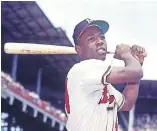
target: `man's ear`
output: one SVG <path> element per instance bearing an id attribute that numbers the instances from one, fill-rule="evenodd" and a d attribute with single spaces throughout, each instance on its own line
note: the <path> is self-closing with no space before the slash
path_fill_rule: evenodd
<path id="1" fill-rule="evenodd" d="M 76 51 L 79 55 L 83 53 L 82 52 L 81 47 L 76 45 L 75 48 Z"/>

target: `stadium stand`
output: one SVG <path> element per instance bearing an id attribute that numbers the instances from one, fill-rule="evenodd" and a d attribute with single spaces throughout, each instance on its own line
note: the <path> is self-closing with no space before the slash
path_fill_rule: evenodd
<path id="1" fill-rule="evenodd" d="M 157 114 L 138 114 L 135 120 L 136 120 L 135 123 L 135 131 L 156 131 L 157 129 Z"/>
<path id="2" fill-rule="evenodd" d="M 66 115 L 62 111 L 58 110 L 52 106 L 51 105 L 51 104 L 43 100 L 41 100 L 39 95 L 34 92 L 31 92 L 24 88 L 21 84 L 14 81 L 10 76 L 11 75 L 6 74 L 3 72 L 1 72 L 1 76 L 2 88 L 1 86 L 2 94 L 2 98 L 5 99 L 9 99 L 9 105 L 13 105 L 15 99 L 19 101 L 20 102 L 22 106 L 21 110 L 23 111 L 21 112 L 25 112 L 30 113 L 28 112 L 27 111 L 27 107 L 30 107 L 33 111 L 32 117 L 37 118 L 37 116 L 39 113 L 40 112 L 42 114 L 43 118 L 43 122 L 47 123 L 48 117 L 51 121 L 52 128 L 53 127 L 55 126 L 55 122 L 58 122 L 59 126 L 59 130 L 62 131 L 66 122 Z"/>

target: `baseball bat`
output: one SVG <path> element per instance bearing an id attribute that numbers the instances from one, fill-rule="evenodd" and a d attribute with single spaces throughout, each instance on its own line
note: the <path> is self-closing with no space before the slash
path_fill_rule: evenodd
<path id="1" fill-rule="evenodd" d="M 8 42 L 10 43 L 5 43 L 4 48 L 5 53 L 10 54 L 77 54 L 77 52 L 76 52 L 74 47 L 63 46 L 51 45 L 42 44 L 28 43 L 16 43 Z M 107 51 L 107 54 L 113 54 L 116 52 L 112 51 Z M 147 55 L 146 51 L 144 54 L 145 58 Z"/>
<path id="2" fill-rule="evenodd" d="M 77 54 L 77 52 L 76 52 L 74 47 L 63 46 L 51 45 L 42 44 L 26 43 L 14 43 L 8 42 L 10 43 L 5 43 L 4 47 L 5 53 L 10 54 Z M 115 54 L 114 53 L 113 51 L 111 51 L 107 53 L 111 54 Z"/>

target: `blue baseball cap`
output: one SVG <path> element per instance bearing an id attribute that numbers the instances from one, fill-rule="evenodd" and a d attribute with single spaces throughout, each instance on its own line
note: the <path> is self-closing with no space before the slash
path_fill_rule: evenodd
<path id="1" fill-rule="evenodd" d="M 92 20 L 88 18 L 84 20 L 79 23 L 75 26 L 73 36 L 74 42 L 77 46 L 79 38 L 88 27 L 92 26 L 96 26 L 101 29 L 102 33 L 104 34 L 108 31 L 109 27 L 109 25 L 106 21 L 100 20 Z"/>

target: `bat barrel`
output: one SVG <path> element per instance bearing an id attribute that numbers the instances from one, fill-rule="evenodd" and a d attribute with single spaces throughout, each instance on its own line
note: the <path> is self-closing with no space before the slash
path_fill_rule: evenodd
<path id="1" fill-rule="evenodd" d="M 40 44 L 20 43 L 6 43 L 4 47 L 5 53 L 10 54 L 77 54 L 74 47 L 60 46 L 52 45 Z"/>

